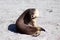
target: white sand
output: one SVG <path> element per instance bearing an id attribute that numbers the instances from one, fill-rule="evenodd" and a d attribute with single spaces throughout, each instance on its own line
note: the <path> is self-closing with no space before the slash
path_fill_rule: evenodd
<path id="1" fill-rule="evenodd" d="M 60 40 L 60 0 L 0 0 L 0 40 Z M 39 10 L 40 14 L 40 19 L 39 17 L 37 22 L 40 26 L 41 24 L 41 28 L 42 26 L 46 31 L 47 32 L 42 32 L 40 33 L 42 34 L 37 37 L 33 37 L 28 35 L 16 33 L 13 32 L 8 30 L 9 26 L 9 25 L 14 24 L 15 24 L 16 20 L 23 11 L 27 9 L 28 8 L 37 8 Z"/>

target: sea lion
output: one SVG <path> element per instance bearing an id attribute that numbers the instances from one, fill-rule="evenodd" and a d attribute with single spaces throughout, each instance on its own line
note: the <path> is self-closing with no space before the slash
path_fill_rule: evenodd
<path id="1" fill-rule="evenodd" d="M 41 31 L 45 31 L 46 30 L 42 28 L 38 26 L 37 26 L 36 22 L 36 18 L 37 18 L 39 14 L 37 9 L 33 8 L 31 8 L 26 10 L 20 15 L 21 16 L 17 19 L 16 23 L 16 27 L 18 32 L 21 33 L 30 35 L 35 36 L 41 35 L 40 34 Z"/>

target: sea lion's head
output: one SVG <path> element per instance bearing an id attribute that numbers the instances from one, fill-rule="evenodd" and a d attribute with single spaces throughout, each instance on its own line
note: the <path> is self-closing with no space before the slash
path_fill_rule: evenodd
<path id="1" fill-rule="evenodd" d="M 32 19 L 34 19 L 38 17 L 39 15 L 39 11 L 36 9 L 31 9 L 30 11 L 32 12 L 30 14 Z"/>
<path id="2" fill-rule="evenodd" d="M 24 19 L 24 23 L 27 24 L 33 19 L 36 19 L 39 15 L 39 11 L 38 10 L 34 8 L 29 8 L 31 9 L 27 9 L 24 13 L 25 13 Z"/>

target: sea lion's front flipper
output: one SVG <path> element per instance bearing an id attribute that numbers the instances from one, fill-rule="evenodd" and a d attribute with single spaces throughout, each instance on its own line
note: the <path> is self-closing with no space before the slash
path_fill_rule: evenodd
<path id="1" fill-rule="evenodd" d="M 45 29 L 41 28 L 40 27 L 40 31 L 44 31 L 45 33 Z"/>

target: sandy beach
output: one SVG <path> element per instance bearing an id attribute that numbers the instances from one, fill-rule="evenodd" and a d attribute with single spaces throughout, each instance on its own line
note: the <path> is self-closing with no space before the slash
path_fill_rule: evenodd
<path id="1" fill-rule="evenodd" d="M 60 0 L 0 0 L 0 40 L 60 40 Z M 15 27 L 15 23 L 18 17 L 27 9 L 30 8 L 35 8 L 39 10 L 39 14 L 40 14 L 38 19 L 37 17 L 37 24 L 39 25 L 47 31 L 45 32 L 41 32 L 41 34 L 37 37 L 33 37 L 30 35 L 21 34 L 14 32 L 16 31 Z"/>

